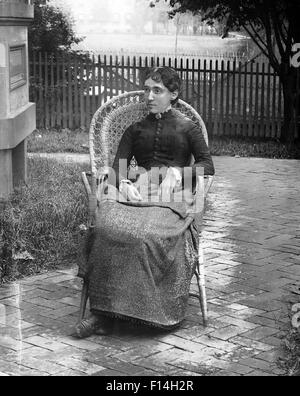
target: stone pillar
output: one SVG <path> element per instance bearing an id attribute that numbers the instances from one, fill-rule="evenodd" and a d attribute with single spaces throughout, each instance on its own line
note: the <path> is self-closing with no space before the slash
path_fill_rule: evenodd
<path id="1" fill-rule="evenodd" d="M 15 187 L 26 181 L 27 175 L 27 158 L 26 139 L 36 127 L 36 123 L 35 104 L 29 102 L 29 75 L 28 52 L 28 26 L 33 18 L 33 6 L 30 0 L 0 0 L 0 119 L 0 200 L 4 201 L 8 200 Z"/>
<path id="2" fill-rule="evenodd" d="M 8 197 L 11 193 L 13 188 L 13 182 L 12 161 L 12 150 L 0 150 L 0 200 L 1 200 Z"/>
<path id="3" fill-rule="evenodd" d="M 12 161 L 13 183 L 13 187 L 17 187 L 23 183 L 27 181 L 27 140 L 25 139 L 17 145 L 12 151 Z"/>

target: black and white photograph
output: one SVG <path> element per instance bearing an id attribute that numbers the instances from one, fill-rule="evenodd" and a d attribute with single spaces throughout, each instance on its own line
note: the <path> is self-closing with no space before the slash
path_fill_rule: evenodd
<path id="1" fill-rule="evenodd" d="M 300 377 L 300 0 L 0 0 L 0 377 L 102 377 L 99 391 L 137 394 L 170 391 L 199 392 L 203 386 L 199 377 Z"/>

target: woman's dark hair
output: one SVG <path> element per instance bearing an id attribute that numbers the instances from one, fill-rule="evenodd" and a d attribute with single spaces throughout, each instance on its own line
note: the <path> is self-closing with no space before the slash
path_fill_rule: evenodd
<path id="1" fill-rule="evenodd" d="M 174 105 L 178 100 L 181 87 L 181 80 L 178 74 L 174 69 L 170 67 L 165 66 L 163 67 L 159 67 L 147 69 L 145 75 L 144 81 L 145 81 L 150 78 L 155 81 L 158 82 L 162 82 L 165 87 L 171 92 L 178 91 L 178 95 L 177 98 L 170 102 Z"/>

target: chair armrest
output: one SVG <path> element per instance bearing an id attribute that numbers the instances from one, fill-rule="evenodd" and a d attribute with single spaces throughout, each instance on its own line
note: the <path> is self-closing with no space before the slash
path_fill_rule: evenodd
<path id="1" fill-rule="evenodd" d="M 91 185 L 88 179 L 88 177 L 92 177 L 92 173 L 90 172 L 82 172 L 81 175 L 82 179 L 86 192 L 88 196 L 92 194 L 92 190 Z M 97 174 L 96 185 L 97 186 L 98 186 L 105 181 L 106 177 L 109 174 L 105 171 L 104 171 Z"/>
<path id="2" fill-rule="evenodd" d="M 87 178 L 88 173 L 86 172 L 82 172 L 81 175 L 82 179 L 86 192 L 88 196 L 91 195 L 91 188 L 89 182 Z"/>
<path id="3" fill-rule="evenodd" d="M 95 220 L 95 215 L 98 201 L 97 197 L 102 194 L 103 186 L 103 182 L 106 180 L 107 172 L 97 173 L 97 178 L 93 173 L 87 172 L 82 172 L 81 174 L 83 183 L 88 197 L 88 227 L 90 228 L 94 226 Z M 92 179 L 88 181 L 88 175 Z"/>

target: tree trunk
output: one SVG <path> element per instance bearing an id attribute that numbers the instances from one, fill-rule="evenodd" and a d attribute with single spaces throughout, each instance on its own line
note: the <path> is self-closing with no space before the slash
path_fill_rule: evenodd
<path id="1" fill-rule="evenodd" d="M 284 113 L 284 117 L 280 141 L 284 143 L 291 147 L 295 140 L 297 134 L 299 109 L 297 109 L 298 102 L 296 97 L 300 95 L 299 94 L 297 85 L 297 76 L 298 70 L 288 65 L 282 65 L 282 73 L 280 74 L 280 78 L 282 86 L 283 93 Z"/>

